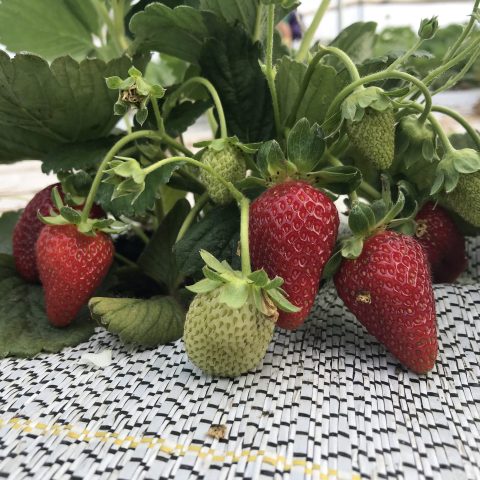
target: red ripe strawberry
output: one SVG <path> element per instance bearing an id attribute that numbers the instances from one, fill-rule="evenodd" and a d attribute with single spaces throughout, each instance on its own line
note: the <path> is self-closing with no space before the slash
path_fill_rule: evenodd
<path id="1" fill-rule="evenodd" d="M 373 335 L 403 364 L 416 373 L 425 373 L 433 368 L 437 355 L 437 346 L 435 305 L 428 263 L 424 249 L 414 238 L 391 231 L 385 231 L 367 239 L 361 254 L 356 260 L 344 260 L 334 279 L 335 284 L 339 295 L 349 309 L 366 328 Z"/>
<path id="2" fill-rule="evenodd" d="M 465 239 L 446 210 L 440 206 L 433 203 L 429 202 L 420 210 L 416 217 L 417 227 L 415 235 L 417 239 L 425 249 L 431 268 L 434 283 L 449 283 L 454 282 L 463 271 L 467 268 L 468 264 L 465 248 Z"/>
<path id="3" fill-rule="evenodd" d="M 42 230 L 36 244 L 37 262 L 40 278 L 44 288 L 46 309 L 49 320 L 55 326 L 66 326 L 75 318 L 82 306 L 86 304 L 106 275 L 113 261 L 114 249 L 113 244 L 109 236 L 99 231 L 93 236 L 88 236 L 80 233 L 74 225 L 52 226 L 47 224 Z"/>
<path id="4" fill-rule="evenodd" d="M 296 313 L 280 312 L 278 323 L 281 328 L 294 329 L 303 324 L 311 309 L 318 290 L 321 276 L 325 265 L 332 253 L 336 240 L 339 224 L 338 212 L 333 202 L 323 193 L 305 182 L 297 181 L 289 181 L 271 187 L 252 203 L 250 213 L 250 231 L 249 235 L 251 258 L 254 270 L 264 268 L 270 278 L 281 276 L 285 282 L 282 287 L 285 291 L 289 300 L 302 310 Z"/>
<path id="5" fill-rule="evenodd" d="M 49 186 L 37 193 L 27 205 L 16 225 L 13 234 L 13 252 L 16 268 L 21 277 L 30 282 L 36 282 L 39 278 L 35 255 L 35 244 L 39 235 L 45 224 L 39 220 L 37 214 L 39 213 L 43 216 L 49 216 L 52 211 L 59 213 L 54 206 L 51 196 L 52 188 L 57 187 L 63 200 L 64 195 L 61 189 L 61 184 L 57 183 Z M 101 218 L 104 214 L 103 210 L 98 206 L 94 205 L 90 216 L 93 218 Z M 82 206 L 75 208 L 81 210 Z"/>

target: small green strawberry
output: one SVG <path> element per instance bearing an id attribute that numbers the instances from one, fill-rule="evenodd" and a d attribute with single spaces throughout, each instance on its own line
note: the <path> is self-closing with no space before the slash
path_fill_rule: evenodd
<path id="1" fill-rule="evenodd" d="M 188 289 L 198 294 L 190 305 L 186 318 L 184 333 L 184 342 L 189 359 L 207 374 L 225 377 L 235 377 L 254 369 L 263 359 L 273 335 L 275 324 L 278 318 L 278 308 L 292 312 L 299 310 L 286 300 L 280 287 L 283 282 L 279 277 L 270 280 L 265 272 L 261 270 L 246 275 L 234 270 L 225 262 L 220 262 L 207 252 L 201 251 L 201 255 L 207 265 L 204 269 L 205 278 Z"/>
<path id="2" fill-rule="evenodd" d="M 246 155 L 239 146 L 227 139 L 220 139 L 212 141 L 202 154 L 200 161 L 213 169 L 228 182 L 235 183 L 246 177 Z M 233 197 L 227 188 L 219 181 L 206 171 L 202 169 L 200 172 L 200 180 L 204 184 L 211 199 L 217 204 L 224 205 L 232 201 Z"/>
<path id="3" fill-rule="evenodd" d="M 359 122 L 351 121 L 347 122 L 347 133 L 354 148 L 358 150 L 359 154 L 372 162 L 377 169 L 381 170 L 387 170 L 392 164 L 394 156 L 395 134 L 395 120 L 393 111 L 391 108 L 381 111 L 371 108 L 366 108 L 363 117 Z"/>
<path id="4" fill-rule="evenodd" d="M 452 210 L 459 215 L 465 220 L 474 226 L 480 227 L 480 171 L 470 174 L 460 174 L 456 188 L 449 193 L 442 193 L 439 198 L 440 203 L 448 209 Z"/>

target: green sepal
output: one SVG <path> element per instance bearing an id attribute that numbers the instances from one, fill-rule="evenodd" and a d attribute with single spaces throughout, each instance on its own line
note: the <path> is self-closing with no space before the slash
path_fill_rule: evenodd
<path id="1" fill-rule="evenodd" d="M 363 179 L 361 171 L 356 167 L 348 165 L 343 166 L 326 167 L 319 171 L 311 172 L 304 177 L 308 182 L 312 183 L 317 187 L 327 189 L 336 194 L 348 194 L 358 189 Z"/>
<path id="2" fill-rule="evenodd" d="M 342 260 L 342 252 L 339 248 L 330 258 L 325 265 L 324 269 L 322 273 L 322 279 L 327 280 L 333 277 L 336 273 L 340 267 Z"/>
<path id="3" fill-rule="evenodd" d="M 280 146 L 277 141 L 272 140 L 262 144 L 257 155 L 257 164 L 260 172 L 267 181 L 280 182 L 285 179 L 294 175 L 298 171 L 295 165 L 287 160 Z"/>
<path id="4" fill-rule="evenodd" d="M 53 204 L 59 211 L 64 207 L 64 203 L 60 194 L 58 190 L 58 187 L 54 187 L 51 191 L 51 199 Z"/>
<path id="5" fill-rule="evenodd" d="M 366 235 L 375 227 L 376 223 L 375 213 L 369 205 L 360 202 L 356 202 L 352 207 L 348 217 L 348 221 L 349 227 L 354 235 L 362 236 Z"/>
<path id="6" fill-rule="evenodd" d="M 341 253 L 344 258 L 351 259 L 355 259 L 359 257 L 362 251 L 364 242 L 364 237 L 357 237 L 353 236 L 343 241 L 342 247 L 341 249 Z"/>
<path id="7" fill-rule="evenodd" d="M 267 297 L 277 307 L 288 312 L 296 312 L 300 309 L 293 305 L 287 300 L 285 292 L 280 288 L 284 281 L 278 276 L 271 280 L 263 269 L 245 275 L 240 271 L 234 271 L 226 261 L 221 262 L 208 252 L 200 249 L 200 255 L 206 265 L 202 270 L 205 276 L 202 280 L 186 288 L 190 291 L 197 294 L 208 293 L 218 288 L 222 288 L 218 300 L 234 309 L 240 308 L 248 301 L 253 301 L 258 310 L 266 314 L 271 314 L 272 305 L 268 305 Z"/>
<path id="8" fill-rule="evenodd" d="M 311 126 L 307 118 L 303 118 L 298 120 L 289 133 L 287 139 L 287 159 L 294 164 L 299 173 L 307 173 L 312 171 L 319 162 L 325 150 L 325 143 L 323 133 L 319 125 L 315 123 Z"/>
<path id="9" fill-rule="evenodd" d="M 74 209 L 68 206 L 65 206 L 60 209 L 60 215 L 70 223 L 75 225 L 79 225 L 81 221 L 81 213 Z"/>
<path id="10" fill-rule="evenodd" d="M 447 194 L 452 192 L 457 185 L 461 174 L 467 174 L 474 173 L 480 170 L 480 153 L 470 148 L 465 148 L 460 150 L 453 149 L 446 152 L 444 156 L 437 166 L 434 182 L 431 189 L 431 195 L 438 193 L 443 188 Z"/>

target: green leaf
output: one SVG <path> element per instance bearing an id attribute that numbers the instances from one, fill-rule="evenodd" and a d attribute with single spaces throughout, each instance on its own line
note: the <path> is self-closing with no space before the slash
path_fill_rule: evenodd
<path id="1" fill-rule="evenodd" d="M 160 3 L 154 3 L 147 6 L 144 11 L 138 12 L 132 17 L 129 27 L 135 38 L 132 47 L 135 52 L 145 52 L 156 51 L 176 57 L 191 63 L 197 63 L 205 38 L 209 37 L 209 32 L 204 22 L 204 18 L 214 14 L 206 12 L 203 13 L 193 8 L 186 6 L 182 6 L 172 9 Z"/>
<path id="2" fill-rule="evenodd" d="M 271 97 L 265 77 L 259 65 L 261 51 L 259 43 L 254 44 L 244 31 L 238 26 L 216 25 L 216 29 L 212 26 L 213 22 L 209 22 L 211 30 L 215 32 L 215 38 L 209 38 L 201 52 L 200 61 L 203 76 L 210 80 L 220 95 L 225 112 L 229 133 L 238 137 L 241 142 L 246 143 L 267 140 L 274 137 L 274 124 Z"/>
<path id="3" fill-rule="evenodd" d="M 170 292 L 174 291 L 179 277 L 179 272 L 177 267 L 175 255 L 173 255 L 172 250 L 179 230 L 185 218 L 190 210 L 190 206 L 187 200 L 184 199 L 177 202 L 175 206 L 164 219 L 151 238 L 149 243 L 139 257 L 138 264 L 143 272 L 158 282 L 166 285 Z"/>
<path id="4" fill-rule="evenodd" d="M 340 267 L 342 260 L 341 250 L 338 250 L 332 255 L 326 264 L 322 273 L 322 279 L 329 279 L 333 277 Z"/>
<path id="5" fill-rule="evenodd" d="M 11 60 L 6 53 L 0 51 L 0 162 L 8 162 L 25 159 L 43 159 L 52 150 L 62 145 L 96 139 L 107 136 L 117 121 L 112 114 L 112 109 L 118 95 L 107 88 L 104 78 L 112 74 L 125 74 L 131 63 L 127 56 L 106 63 L 99 60 L 83 60 L 80 64 L 69 57 L 58 58 L 49 66 L 46 61 L 36 56 L 20 54 Z"/>
<path id="6" fill-rule="evenodd" d="M 239 238 L 239 215 L 238 208 L 234 205 L 227 205 L 229 206 L 216 207 L 209 211 L 202 220 L 192 225 L 184 237 L 174 246 L 174 251 L 180 272 L 185 276 L 198 278 L 202 273 L 204 262 L 200 256 L 199 252 L 203 249 L 207 251 L 219 260 L 226 260 L 235 268 L 239 267 L 239 258 L 237 254 L 237 250 Z"/>
<path id="7" fill-rule="evenodd" d="M 92 317 L 112 333 L 117 334 L 124 343 L 128 344 L 133 343 L 151 347 L 170 343 L 182 337 L 185 318 L 185 312 L 173 297 L 167 296 L 158 296 L 150 299 L 112 298 L 97 297 L 90 300 L 89 305 Z"/>
<path id="8" fill-rule="evenodd" d="M 11 211 L 9 212 L 4 212 L 0 217 L 0 254 L 12 254 L 12 237 L 14 228 L 19 219 L 22 212 L 20 211 Z"/>
<path id="9" fill-rule="evenodd" d="M 290 114 L 299 91 L 307 68 L 304 63 L 297 62 L 285 55 L 277 66 L 277 74 L 275 80 L 277 90 L 280 114 L 282 125 L 284 125 Z"/>
<path id="10" fill-rule="evenodd" d="M 375 43 L 376 37 L 375 33 L 377 25 L 375 22 L 356 22 L 346 28 L 332 41 L 330 45 L 339 48 L 349 55 L 349 56 L 354 63 L 360 63 L 365 60 L 373 57 L 373 48 Z M 336 57 L 330 56 L 328 60 L 330 65 L 335 66 L 337 69 L 345 67 Z"/>
<path id="11" fill-rule="evenodd" d="M 287 140 L 287 152 L 288 160 L 295 164 L 299 172 L 303 173 L 307 173 L 311 172 L 320 160 L 325 150 L 325 144 L 322 132 L 318 124 L 310 125 L 309 121 L 305 118 L 298 120 L 289 133 Z"/>
<path id="12" fill-rule="evenodd" d="M 40 2 L 36 0 L 3 0 L 0 4 L 0 41 L 10 52 L 22 52 L 26 51 L 40 55 L 48 60 L 67 54 L 77 59 L 85 58 L 94 48 L 92 34 L 97 32 L 99 27 L 96 12 L 90 0 L 77 1 L 73 0 L 44 0 Z"/>
<path id="13" fill-rule="evenodd" d="M 260 171 L 265 178 L 271 177 L 275 178 L 281 176 L 281 173 L 285 171 L 287 164 L 285 156 L 280 146 L 276 140 L 272 140 L 262 144 L 258 152 L 257 159 L 257 164 Z"/>
<path id="14" fill-rule="evenodd" d="M 57 328 L 50 325 L 44 310 L 43 290 L 40 286 L 25 283 L 17 276 L 12 257 L 0 253 L 0 357 L 12 356 L 25 357 L 31 357 L 41 352 L 48 352 L 55 353 L 61 351 L 64 347 L 76 345 L 87 340 L 94 333 L 94 325 L 83 311 L 71 325 L 65 328 Z"/>
<path id="15" fill-rule="evenodd" d="M 302 100 L 295 120 L 305 117 L 312 123 L 317 123 L 321 125 L 325 119 L 327 111 L 331 103 L 338 93 L 347 85 L 347 81 L 339 77 L 335 69 L 330 66 L 320 64 L 316 67 Z"/>
<path id="16" fill-rule="evenodd" d="M 113 144 L 121 138 L 120 136 L 108 136 L 100 139 L 76 143 L 71 143 L 60 145 L 48 152 L 42 163 L 42 171 L 45 173 L 52 173 L 65 172 L 73 170 L 83 170 L 96 169 L 103 159 Z"/>

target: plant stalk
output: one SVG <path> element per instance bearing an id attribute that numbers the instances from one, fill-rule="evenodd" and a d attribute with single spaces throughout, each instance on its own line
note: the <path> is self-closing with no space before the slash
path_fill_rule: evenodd
<path id="1" fill-rule="evenodd" d="M 303 39 L 299 49 L 296 55 L 296 61 L 303 62 L 307 56 L 314 38 L 316 32 L 320 24 L 330 5 L 330 0 L 322 0 L 319 6 L 309 27 L 306 31 Z"/>
<path id="2" fill-rule="evenodd" d="M 149 130 L 141 130 L 127 135 L 114 144 L 104 158 L 99 167 L 86 200 L 81 216 L 81 221 L 86 222 L 87 221 L 103 176 L 104 171 L 110 161 L 114 158 L 117 153 L 121 151 L 124 146 L 131 142 L 142 138 L 146 138 L 160 140 L 158 132 Z"/>
<path id="3" fill-rule="evenodd" d="M 180 241 L 184 236 L 195 219 L 208 201 L 209 200 L 209 196 L 207 192 L 204 192 L 198 199 L 193 207 L 188 214 L 183 223 L 177 235 L 176 242 Z"/>

